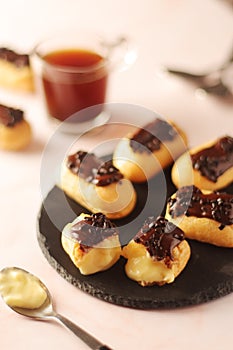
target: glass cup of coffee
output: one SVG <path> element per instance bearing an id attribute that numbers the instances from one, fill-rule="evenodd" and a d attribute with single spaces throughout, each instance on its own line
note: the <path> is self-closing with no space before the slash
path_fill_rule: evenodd
<path id="1" fill-rule="evenodd" d="M 118 65 L 129 65 L 136 59 L 136 50 L 129 48 L 128 42 L 125 38 L 121 37 L 113 41 L 109 42 L 98 36 L 80 32 L 80 35 L 64 34 L 49 38 L 37 44 L 33 51 L 32 60 L 32 65 L 39 78 L 42 91 L 48 116 L 57 122 L 62 122 L 61 130 L 74 133 L 81 133 L 91 128 L 105 123 L 109 118 L 109 114 L 104 109 L 104 105 L 106 101 L 107 90 L 109 75 Z"/>

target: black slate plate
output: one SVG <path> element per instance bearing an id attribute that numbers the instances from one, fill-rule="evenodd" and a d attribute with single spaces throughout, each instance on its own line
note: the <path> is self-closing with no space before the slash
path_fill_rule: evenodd
<path id="1" fill-rule="evenodd" d="M 221 248 L 193 241 L 189 241 L 192 251 L 191 259 L 183 272 L 176 279 L 174 283 L 160 287 L 156 286 L 150 287 L 143 287 L 126 277 L 124 270 L 125 259 L 121 258 L 112 268 L 107 271 L 88 276 L 81 275 L 61 246 L 60 240 L 62 228 L 82 212 L 88 211 L 66 196 L 56 185 L 49 193 L 43 203 L 38 218 L 37 226 L 38 230 L 38 241 L 41 249 L 48 261 L 56 270 L 62 276 L 69 282 L 91 295 L 100 299 L 119 305 L 141 309 L 157 309 L 174 308 L 206 302 L 228 294 L 233 291 L 233 249 Z M 137 232 L 144 220 L 148 216 L 161 214 L 164 208 L 166 197 L 170 196 L 175 190 L 170 178 L 170 169 L 166 169 L 163 175 L 158 175 L 146 185 L 135 185 L 138 196 L 137 206 L 131 215 L 125 219 L 115 221 L 120 228 L 123 245 Z M 233 194 L 233 184 L 225 190 Z M 164 184 L 166 185 L 167 191 L 164 196 Z"/>

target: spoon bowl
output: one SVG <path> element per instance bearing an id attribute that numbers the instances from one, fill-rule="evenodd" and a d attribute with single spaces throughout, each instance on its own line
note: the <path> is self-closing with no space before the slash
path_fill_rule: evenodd
<path id="1" fill-rule="evenodd" d="M 0 271 L 0 292 L 4 301 L 11 309 L 19 314 L 38 320 L 57 320 L 70 330 L 92 349 L 95 350 L 112 350 L 105 345 L 74 323 L 55 311 L 52 302 L 52 298 L 49 291 L 40 279 L 23 269 L 16 267 L 7 267 Z M 44 294 L 44 297 L 38 307 L 35 303 L 35 307 L 31 306 L 30 307 L 26 306 L 27 300 L 24 307 L 24 298 L 31 294 L 33 299 L 33 297 Z"/>
<path id="2" fill-rule="evenodd" d="M 11 305 L 10 304 L 6 302 L 7 305 L 14 311 L 24 316 L 37 319 L 42 319 L 50 317 L 54 315 L 54 312 L 52 302 L 52 298 L 50 292 L 41 280 L 27 271 L 21 268 L 15 267 L 10 267 L 8 268 L 4 268 L 0 273 L 0 275 L 4 275 L 13 272 L 27 275 L 28 277 L 32 277 L 34 281 L 38 284 L 38 287 L 41 287 L 46 293 L 46 298 L 42 305 L 40 307 L 32 308 L 22 307 Z M 4 295 L 3 298 L 4 300 Z"/>
<path id="3" fill-rule="evenodd" d="M 24 316 L 37 319 L 38 320 L 42 320 L 46 319 L 50 317 L 54 317 L 55 314 L 54 311 L 50 297 L 48 295 L 48 297 L 41 307 L 34 309 L 24 308 L 20 307 L 16 307 L 10 306 L 11 309 L 16 312 Z"/>

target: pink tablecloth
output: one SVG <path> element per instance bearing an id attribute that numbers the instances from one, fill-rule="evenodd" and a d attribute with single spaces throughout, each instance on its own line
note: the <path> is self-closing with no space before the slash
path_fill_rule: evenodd
<path id="1" fill-rule="evenodd" d="M 0 46 L 6 45 L 24 50 L 30 50 L 39 39 L 64 27 L 85 28 L 113 37 L 123 33 L 130 37 L 138 51 L 138 60 L 129 70 L 122 72 L 114 72 L 111 77 L 108 101 L 137 104 L 158 112 L 163 116 L 177 122 L 186 131 L 190 147 L 223 134 L 232 133 L 233 127 L 233 105 L 211 96 L 197 98 L 194 87 L 174 77 L 161 75 L 161 66 L 168 64 L 199 72 L 219 66 L 231 49 L 233 34 L 233 11 L 225 2 L 216 0 L 132 1 L 85 1 L 75 0 L 9 1 L 1 5 L 0 38 Z M 55 130 L 47 122 L 42 102 L 38 94 L 30 95 L 13 93 L 0 89 L 0 102 L 25 109 L 27 118 L 32 124 L 34 136 L 32 144 L 27 150 L 17 153 L 0 152 L 0 268 L 7 266 L 20 266 L 39 276 L 48 286 L 54 298 L 57 310 L 79 324 L 98 338 L 116 350 L 151 350 L 210 349 L 215 350 L 228 348 L 233 340 L 232 328 L 233 294 L 228 295 L 212 302 L 182 309 L 162 311 L 142 311 L 120 307 L 96 299 L 82 292 L 61 278 L 45 259 L 37 243 L 35 222 L 41 203 L 40 172 L 43 149 Z M 0 346 L 1 350 L 62 349 L 88 349 L 82 342 L 58 324 L 32 321 L 15 314 L 0 301 Z M 101 140 L 101 133 L 89 139 L 91 143 Z"/>

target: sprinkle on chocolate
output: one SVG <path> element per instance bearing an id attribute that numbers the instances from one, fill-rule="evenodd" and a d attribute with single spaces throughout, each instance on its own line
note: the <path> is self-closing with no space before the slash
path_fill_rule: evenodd
<path id="1" fill-rule="evenodd" d="M 92 181 L 92 183 L 97 185 L 100 186 L 105 186 L 110 184 L 114 182 L 119 182 L 123 177 L 123 176 L 115 166 L 113 165 L 112 160 L 109 160 L 108 162 L 102 163 L 96 172 L 94 177 Z"/>
<path id="2" fill-rule="evenodd" d="M 16 109 L 2 105 L 0 103 L 0 124 L 4 124 L 3 125 L 8 127 L 12 127 L 16 124 L 23 120 L 23 111 L 19 109 Z"/>
<path id="3" fill-rule="evenodd" d="M 170 259 L 173 260 L 173 249 L 180 244 L 180 242 L 184 240 L 184 232 L 179 228 L 161 216 L 156 219 L 153 215 L 152 217 L 147 218 L 143 226 L 134 239 L 135 243 L 139 243 L 144 245 L 152 258 L 159 261 L 165 259 L 165 261 Z"/>
<path id="4" fill-rule="evenodd" d="M 148 153 L 153 152 L 160 149 L 161 143 L 167 141 L 171 141 L 177 136 L 177 132 L 170 124 L 165 121 L 160 119 L 156 119 L 156 120 L 148 124 L 143 128 L 139 129 L 132 137 L 130 140 L 130 145 L 132 149 L 136 152 L 142 153 L 144 152 Z"/>
<path id="5" fill-rule="evenodd" d="M 89 216 L 85 216 L 84 219 L 79 221 L 73 225 L 70 230 L 70 237 L 74 239 L 79 243 L 81 248 L 85 251 L 101 242 L 105 239 L 119 234 L 118 230 L 114 224 L 102 213 L 96 213 Z"/>
<path id="6" fill-rule="evenodd" d="M 79 174 L 81 177 L 82 175 L 80 172 L 81 163 L 83 162 L 86 157 L 87 157 L 88 153 L 84 151 L 79 151 L 73 154 L 68 156 L 67 161 L 67 167 L 75 174 Z M 85 171 L 89 173 L 91 170 L 92 169 L 88 170 Z"/>
<path id="7" fill-rule="evenodd" d="M 19 54 L 7 48 L 3 47 L 4 48 L 0 48 L 0 59 L 1 59 L 14 64 L 15 66 L 19 68 L 21 67 L 28 66 L 30 65 L 29 56 L 30 55 L 24 54 Z"/>
<path id="8" fill-rule="evenodd" d="M 82 151 L 79 151 L 74 154 L 68 156 L 67 162 L 67 166 L 74 174 L 78 175 L 83 178 L 88 182 L 95 184 L 97 186 L 106 186 L 110 184 L 115 182 L 119 182 L 123 177 L 119 170 L 114 166 L 111 160 L 104 162 L 93 154 Z"/>
<path id="9" fill-rule="evenodd" d="M 186 186 L 180 188 L 176 193 L 176 197 L 168 199 L 169 212 L 172 218 L 178 217 L 184 215 L 188 216 L 192 216 L 202 218 L 207 218 L 212 219 L 220 223 L 219 230 L 221 230 L 227 225 L 233 225 L 233 195 L 227 193 L 213 192 L 209 194 L 203 194 L 197 187 L 193 186 Z"/>
<path id="10" fill-rule="evenodd" d="M 225 136 L 225 137 L 218 139 L 216 143 L 212 146 L 208 148 L 202 150 L 191 156 L 193 167 L 194 169 L 200 171 L 201 175 L 213 182 L 216 183 L 219 177 L 227 170 L 233 166 L 233 138 L 229 136 Z"/>

